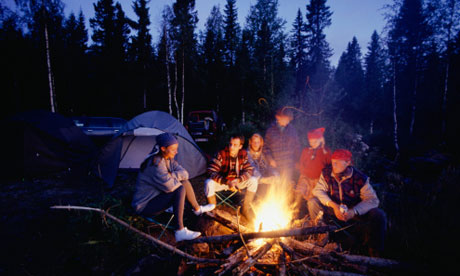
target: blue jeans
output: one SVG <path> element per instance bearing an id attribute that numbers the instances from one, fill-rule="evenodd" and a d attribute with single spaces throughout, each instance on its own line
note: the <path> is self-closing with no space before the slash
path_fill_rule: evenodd
<path id="1" fill-rule="evenodd" d="M 171 206 L 173 206 L 174 220 L 175 226 L 179 229 L 183 229 L 183 217 L 185 200 L 186 192 L 185 187 L 181 185 L 177 189 L 172 192 L 168 193 L 162 193 L 150 200 L 140 214 L 144 216 L 152 216 L 157 215 L 165 210 Z"/>

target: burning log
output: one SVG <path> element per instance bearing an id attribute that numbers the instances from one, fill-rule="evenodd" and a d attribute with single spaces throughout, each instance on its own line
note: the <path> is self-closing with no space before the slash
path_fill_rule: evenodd
<path id="1" fill-rule="evenodd" d="M 335 226 L 322 226 L 318 227 L 310 227 L 290 229 L 277 230 L 273 231 L 261 232 L 243 233 L 242 235 L 245 240 L 264 238 L 275 238 L 291 236 L 302 236 L 315 234 L 328 232 L 336 230 L 338 228 Z M 192 240 L 186 242 L 190 243 L 200 243 L 204 242 L 211 243 L 220 243 L 240 239 L 240 234 L 230 234 L 232 235 L 227 235 L 204 237 L 199 238 Z"/>
<path id="2" fill-rule="evenodd" d="M 221 265 L 221 269 L 217 270 L 218 275 L 222 275 L 229 271 L 233 269 L 247 257 L 246 249 L 242 246 L 230 256 L 227 258 L 227 262 Z M 246 243 L 250 253 L 250 255 L 252 255 L 262 246 L 258 246 L 255 242 Z"/>
<path id="3" fill-rule="evenodd" d="M 253 257 L 250 257 L 245 261 L 233 270 L 233 274 L 242 275 L 244 275 L 257 261 L 260 258 L 268 252 L 274 244 L 275 240 L 274 239 L 269 241 L 262 246 L 258 248 L 256 252 L 250 255 Z"/>
<path id="4" fill-rule="evenodd" d="M 279 268 L 279 276 L 285 276 L 286 274 L 286 258 L 284 250 L 283 250 L 279 256 L 278 260 Z"/>

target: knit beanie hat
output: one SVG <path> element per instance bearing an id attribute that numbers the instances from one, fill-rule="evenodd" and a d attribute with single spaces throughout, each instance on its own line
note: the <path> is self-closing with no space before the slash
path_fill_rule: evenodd
<path id="1" fill-rule="evenodd" d="M 178 140 L 171 134 L 166 132 L 157 136 L 156 139 L 157 145 L 160 147 L 167 147 L 171 145 L 179 143 L 178 142 Z"/>
<path id="2" fill-rule="evenodd" d="M 325 129 L 326 128 L 322 127 L 320 128 L 319 128 L 312 130 L 307 133 L 307 138 L 310 139 L 318 139 L 322 137 L 323 137 L 324 131 L 325 133 Z"/>
<path id="3" fill-rule="evenodd" d="M 348 161 L 352 161 L 352 153 L 349 151 L 345 149 L 338 149 L 334 151 L 331 157 L 331 159 L 340 160 Z"/>

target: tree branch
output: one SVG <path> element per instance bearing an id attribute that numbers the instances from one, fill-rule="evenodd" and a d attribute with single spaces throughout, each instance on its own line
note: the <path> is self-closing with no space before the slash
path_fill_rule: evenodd
<path id="1" fill-rule="evenodd" d="M 155 238 L 154 238 L 130 225 L 122 220 L 121 220 L 101 209 L 89 207 L 79 206 L 72 206 L 52 206 L 49 208 L 53 209 L 76 210 L 81 210 L 97 212 L 111 219 L 139 235 L 156 244 L 192 261 L 198 263 L 215 263 L 219 264 L 224 262 L 222 260 L 202 258 L 196 257 L 185 252 Z"/>

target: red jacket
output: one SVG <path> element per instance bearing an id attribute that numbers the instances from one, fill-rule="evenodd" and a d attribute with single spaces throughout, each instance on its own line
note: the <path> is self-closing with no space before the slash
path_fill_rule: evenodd
<path id="1" fill-rule="evenodd" d="M 327 165 L 331 164 L 331 151 L 328 147 L 315 149 L 308 147 L 302 151 L 300 162 L 300 171 L 301 175 L 305 176 L 312 179 L 319 179 L 323 168 Z"/>

